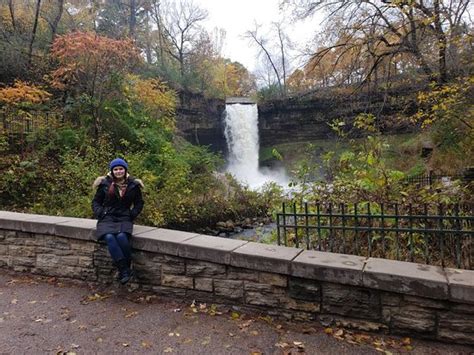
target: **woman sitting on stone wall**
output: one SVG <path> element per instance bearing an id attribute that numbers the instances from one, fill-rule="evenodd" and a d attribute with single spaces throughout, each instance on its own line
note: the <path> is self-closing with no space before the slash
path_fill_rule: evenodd
<path id="1" fill-rule="evenodd" d="M 128 173 L 128 165 L 126 161 L 120 158 L 111 161 L 109 165 L 110 171 L 107 176 L 102 176 L 97 178 L 93 185 L 97 190 L 94 198 L 92 202 L 92 207 L 95 217 L 98 220 L 96 234 L 99 240 L 105 240 L 114 263 L 118 269 L 119 273 L 118 279 L 122 285 L 127 283 L 133 275 L 131 268 L 131 251 L 130 239 L 133 229 L 133 222 L 142 210 L 144 204 L 141 191 L 143 184 L 141 180 L 131 177 Z"/>

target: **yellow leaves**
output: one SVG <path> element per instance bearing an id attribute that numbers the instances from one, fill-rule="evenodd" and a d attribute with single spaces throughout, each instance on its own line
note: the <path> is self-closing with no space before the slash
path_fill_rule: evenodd
<path id="1" fill-rule="evenodd" d="M 417 101 L 420 108 L 412 117 L 413 122 L 421 122 L 422 127 L 427 127 L 440 120 L 448 121 L 453 120 L 458 120 L 462 122 L 468 122 L 469 118 L 463 118 L 470 116 L 467 112 L 472 106 L 469 101 L 470 93 L 472 89 L 473 76 L 461 78 L 457 81 L 441 86 L 431 85 L 429 91 L 421 92 L 417 95 Z"/>
<path id="2" fill-rule="evenodd" d="M 87 296 L 86 298 L 81 301 L 82 302 L 80 303 L 85 305 L 91 302 L 100 301 L 104 300 L 110 297 L 110 295 L 108 294 L 100 295 L 102 294 L 96 293 L 95 294 Z"/>
<path id="3" fill-rule="evenodd" d="M 40 87 L 33 84 L 29 84 L 23 81 L 16 80 L 13 86 L 7 87 L 0 89 L 0 101 L 8 105 L 15 106 L 22 104 L 40 104 L 44 103 L 48 101 L 52 95 Z"/>
<path id="4" fill-rule="evenodd" d="M 236 320 L 240 318 L 240 314 L 234 311 L 231 313 L 231 318 L 232 320 Z"/>
<path id="5" fill-rule="evenodd" d="M 411 339 L 408 337 L 401 339 L 391 339 L 379 338 L 379 337 L 361 333 L 357 333 L 341 328 L 334 328 L 328 327 L 324 329 L 325 333 L 339 340 L 344 341 L 350 344 L 368 345 L 373 347 L 376 351 L 386 354 L 384 355 L 389 355 L 393 354 L 386 348 L 403 349 L 407 351 L 413 350 L 413 347 L 411 345 Z"/>
<path id="6" fill-rule="evenodd" d="M 177 103 L 177 98 L 176 93 L 172 90 L 164 83 L 156 79 L 141 79 L 137 76 L 133 75 L 127 75 L 127 84 L 125 85 L 123 90 L 125 95 L 132 101 L 141 105 L 145 113 L 149 115 L 154 119 L 159 119 L 164 123 L 167 128 L 174 129 L 174 121 L 173 119 Z"/>

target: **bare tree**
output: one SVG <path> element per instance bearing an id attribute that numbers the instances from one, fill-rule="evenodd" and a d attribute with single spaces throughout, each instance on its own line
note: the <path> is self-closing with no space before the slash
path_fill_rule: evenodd
<path id="1" fill-rule="evenodd" d="M 245 33 L 245 37 L 249 38 L 252 42 L 256 44 L 260 50 L 260 53 L 264 55 L 264 57 L 269 64 L 274 73 L 281 97 L 286 95 L 286 77 L 287 73 L 286 50 L 285 45 L 287 41 L 287 36 L 284 34 L 281 23 L 273 23 L 273 28 L 275 28 L 277 36 L 277 44 L 279 55 L 280 56 L 272 54 L 272 47 L 274 46 L 269 39 L 259 33 L 261 25 L 255 24 L 255 29 Z M 267 80 L 269 80 L 268 73 L 267 74 Z"/>
<path id="2" fill-rule="evenodd" d="M 312 54 L 313 58 L 319 60 L 336 50 L 339 54 L 335 64 L 341 61 L 348 53 L 356 48 L 364 57 L 369 58 L 370 65 L 364 68 L 364 82 L 378 75 L 378 69 L 384 66 L 387 61 L 392 61 L 403 56 L 413 59 L 417 64 L 431 79 L 440 82 L 446 81 L 448 76 L 447 55 L 447 47 L 454 42 L 449 36 L 455 29 L 459 29 L 465 18 L 469 0 L 435 0 L 431 1 L 415 0 L 366 0 L 350 1 L 344 0 L 322 1 L 300 0 L 286 0 L 285 3 L 293 7 L 294 15 L 299 18 L 305 18 L 313 15 L 316 11 L 325 10 L 327 14 L 327 24 L 325 30 L 329 33 L 337 33 L 337 40 L 329 45 L 322 47 Z"/>
<path id="3" fill-rule="evenodd" d="M 157 27 L 158 45 L 156 52 L 158 58 L 163 68 L 165 59 L 164 56 L 164 47 L 163 28 L 162 21 L 161 0 L 151 0 L 150 8 L 151 12 L 151 16 Z"/>
<path id="4" fill-rule="evenodd" d="M 171 2 L 166 4 L 164 16 L 162 20 L 164 34 L 171 44 L 171 47 L 165 46 L 165 50 L 174 58 L 178 61 L 180 70 L 181 77 L 184 78 L 185 74 L 185 59 L 192 50 L 192 46 L 200 31 L 199 23 L 206 19 L 208 15 L 207 11 L 194 4 L 192 0 L 180 0 Z"/>

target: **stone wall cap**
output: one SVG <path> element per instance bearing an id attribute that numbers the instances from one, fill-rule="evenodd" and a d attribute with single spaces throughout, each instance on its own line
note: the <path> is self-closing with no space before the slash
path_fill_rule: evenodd
<path id="1" fill-rule="evenodd" d="M 363 271 L 363 285 L 369 287 L 377 289 L 415 295 L 429 298 L 444 299 L 448 299 L 448 285 L 446 275 L 442 267 L 437 266 L 406 262 L 402 261 L 374 258 L 369 258 Z"/>
<path id="2" fill-rule="evenodd" d="M 88 219 L 76 218 L 71 218 L 67 221 L 58 223 L 55 226 L 55 234 L 59 236 L 67 237 L 71 238 L 87 240 L 96 240 L 95 233 L 97 220 Z"/>
<path id="3" fill-rule="evenodd" d="M 179 251 L 182 247 L 181 244 L 185 241 L 197 237 L 198 234 L 167 229 L 155 228 L 154 229 L 134 235 L 132 239 L 132 244 L 134 248 L 146 251 L 155 252 L 159 252 L 171 255 L 178 256 Z"/>
<path id="4" fill-rule="evenodd" d="M 470 303 L 474 303 L 474 270 L 455 269 L 449 268 L 445 268 L 445 270 L 448 282 L 450 297 L 451 300 Z"/>
<path id="5" fill-rule="evenodd" d="M 325 252 L 310 250 L 305 250 L 294 259 L 291 264 L 291 275 L 299 277 L 353 285 L 362 285 L 362 272 L 365 265 L 366 258 L 359 256 Z"/>
<path id="6" fill-rule="evenodd" d="M 230 264 L 230 253 L 234 250 L 249 242 L 245 241 L 204 235 L 199 235 L 193 238 L 185 240 L 181 244 L 182 247 L 179 252 L 179 256 L 196 259 L 217 262 L 215 263 Z"/>
<path id="7" fill-rule="evenodd" d="M 183 245 L 196 247 L 209 249 L 213 249 L 230 252 L 248 243 L 247 241 L 232 239 L 225 238 L 213 236 L 201 235 L 197 235 L 195 238 L 189 239 L 182 242 Z"/>
<path id="8" fill-rule="evenodd" d="M 249 242 L 231 252 L 231 260 L 230 264 L 233 266 L 262 271 L 278 273 L 287 275 L 290 274 L 290 262 L 299 254 L 303 251 L 303 249 L 266 244 L 251 242 Z"/>
<path id="9" fill-rule="evenodd" d="M 43 215 L 35 214 L 21 213 L 6 211 L 0 211 L 0 228 L 5 229 L 16 230 L 26 232 L 36 232 L 42 234 L 54 234 L 54 224 L 60 221 L 64 221 L 70 219 L 67 217 L 62 217 Z M 41 221 L 38 223 L 31 223 L 35 221 Z"/>
<path id="10" fill-rule="evenodd" d="M 198 236 L 198 233 L 193 233 L 175 230 L 159 228 L 154 228 L 154 229 L 140 233 L 137 237 L 149 238 L 158 240 L 163 241 L 167 241 L 175 243 L 180 243 L 188 239 Z"/>
<path id="11" fill-rule="evenodd" d="M 156 230 L 159 228 L 149 226 L 141 225 L 134 225 L 132 235 L 135 236 L 144 233 Z"/>
<path id="12" fill-rule="evenodd" d="M 278 259 L 284 261 L 290 261 L 294 259 L 303 251 L 303 249 L 283 246 L 274 245 L 252 242 L 248 242 L 240 247 L 233 251 L 233 253 L 238 254 L 243 254 L 251 256 L 255 256 L 263 258 Z"/>
<path id="13" fill-rule="evenodd" d="M 25 219 L 22 223 L 21 230 L 25 232 L 44 234 L 56 235 L 56 224 L 70 221 L 73 218 L 66 217 L 52 216 L 48 216 L 44 215 L 38 217 Z"/>

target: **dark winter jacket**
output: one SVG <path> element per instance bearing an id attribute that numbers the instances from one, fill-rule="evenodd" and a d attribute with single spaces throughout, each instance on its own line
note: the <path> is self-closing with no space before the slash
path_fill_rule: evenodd
<path id="1" fill-rule="evenodd" d="M 98 177 L 94 183 L 94 185 L 97 189 L 95 196 L 92 202 L 92 206 L 94 217 L 98 219 L 97 226 L 96 235 L 99 239 L 108 233 L 115 233 L 124 232 L 131 235 L 133 231 L 133 222 L 142 210 L 144 204 L 141 191 L 143 184 L 141 180 L 131 177 L 127 177 L 127 188 L 122 198 L 116 186 L 113 196 L 109 196 L 109 188 L 113 181 L 112 176 Z"/>

